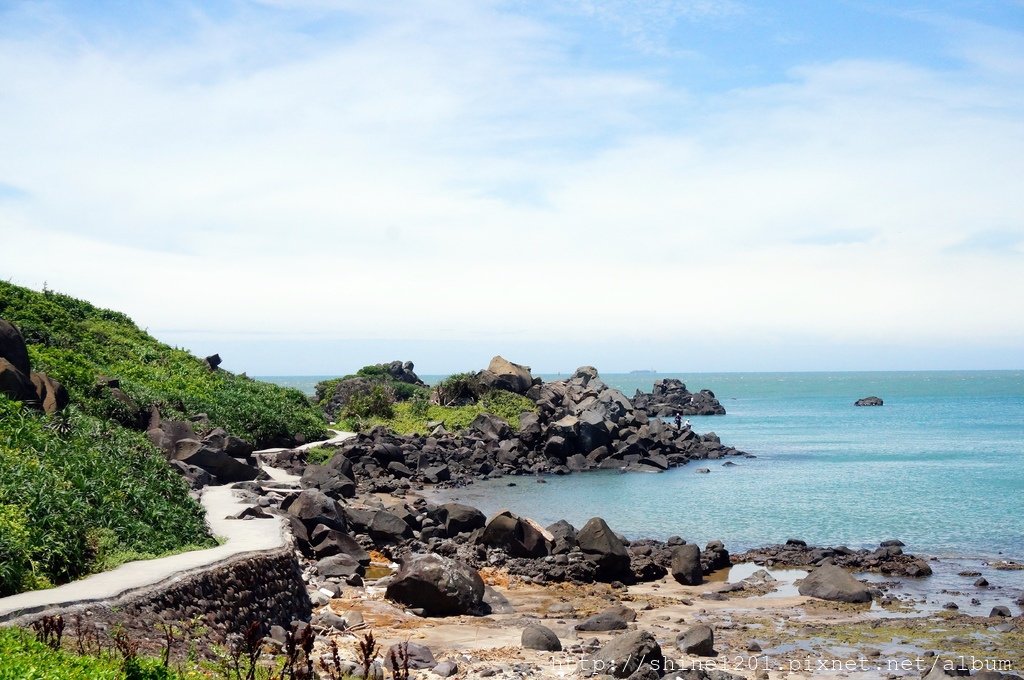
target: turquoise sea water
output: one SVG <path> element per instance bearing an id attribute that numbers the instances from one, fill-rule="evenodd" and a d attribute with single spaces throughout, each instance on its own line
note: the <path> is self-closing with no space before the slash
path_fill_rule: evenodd
<path id="1" fill-rule="evenodd" d="M 631 396 L 636 388 L 649 389 L 654 378 L 679 377 L 691 390 L 710 388 L 729 411 L 727 416 L 691 418 L 695 431 L 719 433 L 723 442 L 758 456 L 753 459 L 736 459 L 737 467 L 725 468 L 716 460 L 655 475 L 599 472 L 548 478 L 544 485 L 526 476 L 489 480 L 452 492 L 455 496 L 490 513 L 506 506 L 546 524 L 564 518 L 578 526 L 594 515 L 604 517 L 614 529 L 632 538 L 677 535 L 698 543 L 721 538 L 732 551 L 798 537 L 816 544 L 871 546 L 886 538 L 901 538 L 914 553 L 1024 559 L 1024 371 L 925 372 L 603 375 L 606 382 Z M 853 401 L 868 394 L 883 397 L 884 407 L 854 408 Z M 310 392 L 316 378 L 272 378 Z M 711 475 L 694 473 L 703 464 L 711 468 Z"/>

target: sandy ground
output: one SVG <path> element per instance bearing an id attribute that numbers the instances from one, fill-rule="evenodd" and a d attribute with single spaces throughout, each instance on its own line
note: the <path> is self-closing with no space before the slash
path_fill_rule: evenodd
<path id="1" fill-rule="evenodd" d="M 485 580 L 501 583 L 494 587 L 510 601 L 515 613 L 473 617 L 425 619 L 407 613 L 384 599 L 382 588 L 352 588 L 327 605 L 337 614 L 359 611 L 366 623 L 353 631 L 335 636 L 347 658 L 356 659 L 355 642 L 369 629 L 384 646 L 407 640 L 430 647 L 438 661 L 452 659 L 459 665 L 459 677 L 481 677 L 481 672 L 504 678 L 578 676 L 582 651 L 572 647 L 594 639 L 602 643 L 618 633 L 581 633 L 573 627 L 579 620 L 620 602 L 637 612 L 637 621 L 629 626 L 650 631 L 658 640 L 666 656 L 685 666 L 694 665 L 731 672 L 745 678 L 861 678 L 916 677 L 935 660 L 926 653 L 934 650 L 952 658 L 961 654 L 985 663 L 1005 662 L 1001 670 L 1019 670 L 1024 662 L 1024 638 L 1019 631 L 999 632 L 994 628 L 1007 622 L 945 613 L 934 614 L 830 603 L 791 594 L 791 584 L 780 580 L 773 592 L 751 596 L 733 593 L 722 599 L 705 599 L 723 586 L 720 581 L 689 588 L 669 579 L 616 590 L 598 583 L 592 586 L 519 584 L 498 572 Z M 700 622 L 713 627 L 717 657 L 703 658 L 681 654 L 675 644 L 677 634 Z M 521 649 L 522 627 L 536 621 L 552 629 L 562 641 L 563 652 L 551 653 Z M 428 671 L 419 671 L 422 678 L 437 678 Z"/>

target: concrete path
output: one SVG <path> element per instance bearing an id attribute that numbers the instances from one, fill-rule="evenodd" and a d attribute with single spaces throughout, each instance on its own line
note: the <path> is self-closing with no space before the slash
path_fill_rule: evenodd
<path id="1" fill-rule="evenodd" d="M 207 487 L 201 499 L 211 533 L 224 542 L 217 547 L 184 553 L 163 558 L 126 563 L 118 568 L 50 589 L 27 592 L 0 599 L 0 622 L 55 606 L 68 606 L 117 597 L 130 591 L 156 584 L 181 573 L 209 566 L 240 554 L 277 549 L 286 545 L 288 540 L 283 518 L 236 520 L 226 520 L 227 516 L 236 514 L 250 505 L 238 500 L 229 486 Z"/>
<path id="2" fill-rule="evenodd" d="M 264 454 L 292 450 L 306 451 L 319 446 L 338 444 L 348 439 L 356 436 L 356 433 L 336 430 L 328 430 L 334 433 L 333 437 L 329 439 L 305 444 L 292 449 L 284 448 L 273 448 L 254 451 L 254 455 Z"/>
<path id="3" fill-rule="evenodd" d="M 110 571 L 97 574 L 54 588 L 23 593 L 0 599 L 0 623 L 56 606 L 64 607 L 115 598 L 128 592 L 154 585 L 180 574 L 211 566 L 240 554 L 272 550 L 286 546 L 289 539 L 285 521 L 280 516 L 268 519 L 226 520 L 251 505 L 239 500 L 229 486 L 212 486 L 205 489 L 201 498 L 210 532 L 223 543 L 215 548 L 188 552 L 159 559 L 130 562 Z M 274 482 L 281 484 L 296 484 L 299 478 L 281 469 L 263 466 Z M 356 434 L 332 430 L 336 435 L 328 440 L 306 444 L 299 448 L 305 450 L 322 445 L 340 443 Z M 267 452 L 286 449 L 272 449 Z"/>

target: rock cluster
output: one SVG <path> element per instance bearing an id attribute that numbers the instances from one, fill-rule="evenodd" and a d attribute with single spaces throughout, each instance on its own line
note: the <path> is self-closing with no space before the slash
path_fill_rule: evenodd
<path id="1" fill-rule="evenodd" d="M 697 460 L 712 460 L 745 454 L 723 444 L 714 432 L 701 435 L 688 428 L 677 428 L 635 407 L 621 392 L 605 385 L 593 368 L 584 367 L 567 380 L 540 384 L 533 380 L 525 394 L 537 404 L 537 412 L 522 414 L 517 431 L 497 416 L 481 415 L 462 433 L 449 433 L 440 428 L 436 434 L 402 436 L 380 427 L 339 444 L 338 452 L 351 463 L 355 480 L 365 491 L 386 492 L 421 487 L 425 484 L 460 486 L 480 478 L 544 473 L 561 474 L 593 469 L 612 469 L 640 472 L 659 472 Z M 305 468 L 301 456 L 286 454 L 277 457 L 273 463 L 299 473 Z"/>
<path id="2" fill-rule="evenodd" d="M 190 421 L 162 420 L 155 409 L 147 435 L 151 442 L 163 452 L 169 463 L 183 475 L 194 489 L 215 483 L 223 484 L 257 479 L 261 473 L 253 457 L 253 446 L 244 440 L 228 434 L 221 428 L 210 428 L 205 415 L 199 414 Z M 200 435 L 195 431 L 197 427 L 206 434 Z"/>
<path id="3" fill-rule="evenodd" d="M 51 378 L 44 372 L 32 371 L 30 360 L 24 340 L 19 330 L 12 324 L 0 318 L 0 392 L 12 400 L 22 402 L 51 415 L 63 410 L 69 403 L 68 393 L 61 383 Z"/>
<path id="4" fill-rule="evenodd" d="M 425 388 L 428 386 L 415 374 L 413 362 L 392 361 L 386 364 L 378 364 L 373 367 L 381 377 L 362 376 L 358 375 L 337 381 L 328 381 L 317 386 L 317 399 L 324 404 L 324 413 L 332 420 L 337 418 L 354 395 L 368 393 L 383 381 L 392 381 Z M 321 391 L 328 384 L 331 390 L 330 395 Z"/>
<path id="5" fill-rule="evenodd" d="M 768 566 L 786 566 L 806 568 L 831 563 L 849 570 L 865 572 L 876 572 L 899 576 L 919 577 L 931 575 L 932 569 L 924 559 L 902 552 L 902 542 L 894 540 L 886 541 L 876 550 L 853 550 L 844 546 L 832 547 L 819 547 L 809 546 L 800 539 L 789 539 L 785 545 L 772 545 L 748 551 L 734 557 L 735 562 L 751 562 Z"/>
<path id="6" fill-rule="evenodd" d="M 635 407 L 646 411 L 653 416 L 666 417 L 677 415 L 685 416 L 696 415 L 726 415 L 725 409 L 711 390 L 703 389 L 696 393 L 689 392 L 683 382 L 677 379 L 660 379 L 655 381 L 651 393 L 644 393 L 638 390 L 632 399 Z"/>
<path id="7" fill-rule="evenodd" d="M 871 396 L 859 399 L 853 404 L 856 406 L 882 406 L 884 403 L 882 399 L 876 396 Z"/>

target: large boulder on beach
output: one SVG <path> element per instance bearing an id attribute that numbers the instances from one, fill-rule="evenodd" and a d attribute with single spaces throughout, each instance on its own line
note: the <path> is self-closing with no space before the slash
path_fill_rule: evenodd
<path id="1" fill-rule="evenodd" d="M 709 625 L 700 624 L 691 627 L 679 634 L 676 639 L 676 643 L 678 647 L 683 653 L 692 655 L 708 657 L 715 656 L 713 630 Z"/>
<path id="2" fill-rule="evenodd" d="M 851 603 L 866 603 L 872 600 L 870 589 L 863 583 L 854 578 L 851 574 L 842 568 L 832 564 L 825 564 L 815 569 L 799 583 L 798 592 L 802 595 L 827 600 Z"/>
<path id="3" fill-rule="evenodd" d="M 558 637 L 551 629 L 539 624 L 530 624 L 523 629 L 521 637 L 521 644 L 524 649 L 530 649 L 551 652 L 562 651 L 562 646 Z"/>
<path id="4" fill-rule="evenodd" d="M 306 467 L 300 479 L 300 486 L 305 489 L 314 488 L 319 490 L 329 497 L 337 499 L 350 498 L 356 496 L 356 486 L 354 481 L 343 474 L 337 469 L 328 466 L 311 464 Z"/>
<path id="5" fill-rule="evenodd" d="M 551 541 L 545 530 L 531 520 L 516 515 L 508 510 L 499 513 L 488 522 L 480 537 L 479 542 L 487 546 L 501 549 L 513 557 L 533 558 L 546 556 L 550 553 Z"/>
<path id="6" fill-rule="evenodd" d="M 386 589 L 386 598 L 413 609 L 421 609 L 426 616 L 446 616 L 482 613 L 485 585 L 476 570 L 462 562 L 431 553 L 427 554 L 413 554 L 403 559 L 399 569 Z"/>
<path id="7" fill-rule="evenodd" d="M 553 543 L 551 551 L 552 554 L 567 554 L 573 550 L 577 545 L 577 531 L 570 523 L 563 519 L 556 522 L 546 528 L 547 532 L 551 535 Z"/>
<path id="8" fill-rule="evenodd" d="M 701 551 L 697 545 L 688 543 L 674 548 L 672 552 L 670 572 L 676 581 L 684 585 L 700 585 L 703 581 L 703 572 L 701 562 Z"/>
<path id="9" fill-rule="evenodd" d="M 627 678 L 637 671 L 642 665 L 658 668 L 664 665 L 664 656 L 659 644 L 652 634 L 643 630 L 635 630 L 620 635 L 612 639 L 597 651 L 587 656 L 581 664 L 581 668 L 586 675 L 610 675 L 616 678 Z"/>
<path id="10" fill-rule="evenodd" d="M 579 631 L 588 632 L 604 632 L 616 630 L 624 630 L 628 628 L 628 623 L 619 611 L 610 609 L 598 613 L 576 624 L 575 629 Z"/>
<path id="11" fill-rule="evenodd" d="M 586 559 L 594 563 L 596 567 L 596 576 L 599 580 L 606 581 L 629 578 L 631 574 L 629 554 L 624 544 L 602 518 L 595 517 L 590 519 L 577 534 L 576 542 Z"/>
<path id="12" fill-rule="evenodd" d="M 434 511 L 433 515 L 438 524 L 444 527 L 447 536 L 452 537 L 461 534 L 469 533 L 485 526 L 487 522 L 486 517 L 480 510 L 471 506 L 452 502 L 441 505 Z"/>

